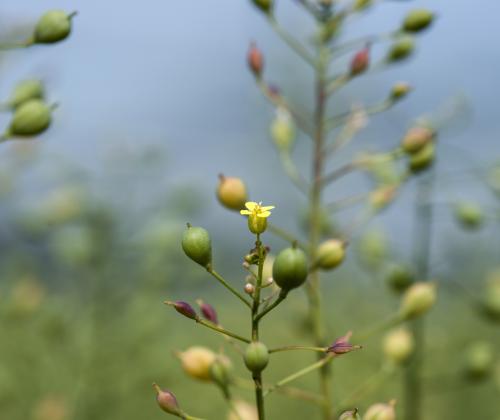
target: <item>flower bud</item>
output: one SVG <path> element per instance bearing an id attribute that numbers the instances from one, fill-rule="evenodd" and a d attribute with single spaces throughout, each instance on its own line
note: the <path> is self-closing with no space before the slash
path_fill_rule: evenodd
<path id="1" fill-rule="evenodd" d="M 344 412 L 339 416 L 338 420 L 361 420 L 361 418 L 359 414 L 358 409 L 353 409 L 355 410 L 349 410 Z"/>
<path id="2" fill-rule="evenodd" d="M 455 207 L 455 217 L 457 221 L 461 224 L 461 226 L 467 229 L 474 229 L 478 228 L 482 225 L 483 219 L 483 213 L 481 207 L 475 203 L 471 202 L 460 202 Z"/>
<path id="3" fill-rule="evenodd" d="M 270 130 L 272 139 L 278 150 L 283 151 L 289 151 L 294 142 L 295 134 L 295 129 L 292 118 L 289 112 L 285 108 L 278 107 L 276 110 L 276 116 L 273 122 L 272 122 Z"/>
<path id="4" fill-rule="evenodd" d="M 486 287 L 483 296 L 482 304 L 484 312 L 487 315 L 493 320 L 500 321 L 500 269 L 489 274 L 487 280 Z"/>
<path id="5" fill-rule="evenodd" d="M 261 10 L 266 13 L 270 13 L 272 10 L 273 4 L 273 0 L 252 0 L 253 4 L 258 8 Z"/>
<path id="6" fill-rule="evenodd" d="M 254 42 L 250 46 L 247 56 L 248 65 L 255 77 L 260 77 L 262 73 L 264 65 L 264 58 L 262 52 L 258 48 Z"/>
<path id="7" fill-rule="evenodd" d="M 413 352 L 414 348 L 414 340 L 413 336 L 409 330 L 403 327 L 390 331 L 385 337 L 383 343 L 383 351 L 386 358 L 395 364 L 402 364 L 407 361 Z"/>
<path id="8" fill-rule="evenodd" d="M 63 40 L 68 37 L 71 31 L 71 18 L 75 15 L 73 14 L 69 15 L 65 12 L 61 10 L 52 10 L 47 12 L 40 18 L 35 27 L 33 38 L 34 42 L 41 44 L 55 43 Z"/>
<path id="9" fill-rule="evenodd" d="M 218 325 L 218 320 L 217 313 L 213 306 L 209 304 L 206 303 L 200 299 L 199 298 L 196 302 L 200 307 L 203 317 L 214 324 Z"/>
<path id="10" fill-rule="evenodd" d="M 482 341 L 478 341 L 469 346 L 466 352 L 465 363 L 465 373 L 468 379 L 475 380 L 481 380 L 488 376 L 492 371 L 494 360 L 494 351 L 492 346 L 490 343 Z"/>
<path id="11" fill-rule="evenodd" d="M 219 201 L 223 206 L 229 209 L 239 211 L 244 208 L 247 200 L 247 190 L 245 184 L 241 179 L 234 177 L 225 177 L 222 173 L 219 177 L 219 182 L 216 193 Z"/>
<path id="12" fill-rule="evenodd" d="M 409 268 L 404 265 L 394 263 L 389 266 L 385 275 L 385 282 L 390 288 L 396 292 L 401 292 L 405 290 L 412 284 L 414 280 L 414 276 L 412 272 Z"/>
<path id="13" fill-rule="evenodd" d="M 213 382 L 214 382 L 223 389 L 226 390 L 231 380 L 231 372 L 232 366 L 230 360 L 226 357 L 222 355 L 219 355 L 212 364 L 210 368 L 210 375 Z"/>
<path id="14" fill-rule="evenodd" d="M 396 420 L 396 415 L 394 405 L 395 407 L 395 400 L 393 400 L 388 403 L 378 403 L 373 405 L 368 408 L 362 420 Z"/>
<path id="15" fill-rule="evenodd" d="M 49 106 L 39 99 L 31 99 L 21 104 L 15 111 L 7 133 L 10 136 L 17 136 L 26 137 L 38 135 L 45 131 L 49 126 L 51 122 L 51 110 Z"/>
<path id="16" fill-rule="evenodd" d="M 253 295 L 254 291 L 255 291 L 255 287 L 254 285 L 250 283 L 246 283 L 244 287 L 244 291 L 249 295 Z"/>
<path id="17" fill-rule="evenodd" d="M 402 29 L 407 32 L 418 32 L 423 30 L 430 26 L 434 19 L 434 15 L 431 11 L 424 9 L 417 9 L 410 12 L 405 18 L 403 22 Z"/>
<path id="18" fill-rule="evenodd" d="M 379 230 L 370 230 L 363 234 L 358 244 L 358 250 L 361 263 L 371 269 L 376 269 L 380 267 L 389 253 L 388 247 L 389 247 L 387 238 L 383 231 Z"/>
<path id="19" fill-rule="evenodd" d="M 244 361 L 246 366 L 251 372 L 255 373 L 259 373 L 264 370 L 267 365 L 269 361 L 269 352 L 267 347 L 261 342 L 251 342 L 247 347 L 244 354 Z"/>
<path id="20" fill-rule="evenodd" d="M 157 393 L 157 402 L 160 408 L 164 411 L 170 414 L 178 416 L 182 414 L 182 412 L 175 397 L 171 392 L 166 390 L 162 390 L 155 382 L 153 386 Z"/>
<path id="21" fill-rule="evenodd" d="M 228 415 L 227 420 L 258 420 L 258 413 L 255 405 L 247 403 L 246 401 L 240 400 L 236 400 L 234 403 L 234 408 L 229 411 Z"/>
<path id="22" fill-rule="evenodd" d="M 370 193 L 369 198 L 369 203 L 372 208 L 375 212 L 383 210 L 386 207 L 393 201 L 396 195 L 397 189 L 395 186 L 389 185 L 389 186 L 385 185 L 376 189 Z"/>
<path id="23" fill-rule="evenodd" d="M 390 97 L 394 101 L 402 99 L 410 93 L 412 89 L 411 85 L 405 82 L 398 82 L 393 85 L 393 86 L 391 90 Z"/>
<path id="24" fill-rule="evenodd" d="M 356 76 L 364 72 L 368 69 L 370 62 L 370 52 L 369 45 L 355 54 L 351 62 L 350 67 L 350 77 Z"/>
<path id="25" fill-rule="evenodd" d="M 406 58 L 411 55 L 415 47 L 414 42 L 412 37 L 408 36 L 402 38 L 394 43 L 391 47 L 388 53 L 387 59 L 392 62 L 400 61 Z"/>
<path id="26" fill-rule="evenodd" d="M 23 81 L 17 84 L 14 89 L 8 102 L 9 106 L 14 109 L 20 105 L 31 99 L 38 99 L 42 100 L 44 96 L 44 87 L 41 81 L 34 79 Z"/>
<path id="27" fill-rule="evenodd" d="M 209 348 L 198 346 L 194 346 L 189 348 L 185 351 L 178 354 L 182 367 L 186 374 L 198 380 L 207 381 L 211 380 L 210 368 L 216 359 L 216 355 Z"/>
<path id="28" fill-rule="evenodd" d="M 435 147 L 434 143 L 430 142 L 430 143 L 426 144 L 422 149 L 410 156 L 409 167 L 412 172 L 417 173 L 422 171 L 430 167 L 433 163 L 435 159 Z"/>
<path id="29" fill-rule="evenodd" d="M 400 307 L 400 314 L 402 318 L 406 320 L 415 318 L 427 312 L 434 304 L 436 300 L 436 284 L 428 282 L 418 282 L 409 287 L 403 296 Z"/>
<path id="30" fill-rule="evenodd" d="M 177 312 L 186 317 L 194 320 L 198 319 L 198 317 L 194 309 L 186 302 L 182 301 L 178 301 L 174 302 L 167 301 L 163 303 L 173 307 Z"/>
<path id="31" fill-rule="evenodd" d="M 322 269 L 327 270 L 332 269 L 336 267 L 342 263 L 345 257 L 345 243 L 339 240 L 334 239 L 330 239 L 320 244 L 317 250 L 317 255 L 316 266 Z"/>
<path id="32" fill-rule="evenodd" d="M 345 335 L 340 337 L 335 340 L 333 344 L 328 347 L 327 352 L 329 353 L 333 353 L 336 355 L 340 355 L 345 354 L 362 348 L 358 345 L 354 345 L 350 343 L 350 339 L 352 335 L 352 331 L 348 331 Z"/>
<path id="33" fill-rule="evenodd" d="M 307 259 L 305 253 L 300 249 L 292 247 L 282 250 L 277 256 L 273 265 L 273 278 L 276 284 L 281 288 L 287 291 L 300 286 L 304 283 L 307 277 L 308 271 Z"/>
<path id="34" fill-rule="evenodd" d="M 184 232 L 182 240 L 182 247 L 186 255 L 191 259 L 204 267 L 208 267 L 211 263 L 212 259 L 211 240 L 208 231 L 200 227 L 192 227 L 189 223 L 187 228 Z"/>
<path id="35" fill-rule="evenodd" d="M 423 126 L 416 126 L 409 129 L 405 135 L 401 142 L 401 146 L 404 152 L 409 155 L 413 155 L 419 152 L 427 145 L 433 141 L 435 137 L 435 131 L 429 127 Z"/>

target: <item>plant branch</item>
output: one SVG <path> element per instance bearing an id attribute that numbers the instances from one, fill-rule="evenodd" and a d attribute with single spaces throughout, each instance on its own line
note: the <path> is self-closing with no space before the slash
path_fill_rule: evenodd
<path id="1" fill-rule="evenodd" d="M 211 267 L 207 267 L 207 271 L 214 277 L 227 289 L 234 295 L 244 303 L 247 307 L 251 308 L 251 305 L 245 297 L 236 290 L 230 285 L 227 282 L 224 278 Z"/>

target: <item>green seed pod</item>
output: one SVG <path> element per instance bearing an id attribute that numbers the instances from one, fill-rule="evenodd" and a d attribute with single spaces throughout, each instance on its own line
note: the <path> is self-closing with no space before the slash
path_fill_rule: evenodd
<path id="1" fill-rule="evenodd" d="M 44 87 L 41 81 L 33 79 L 23 81 L 17 84 L 14 89 L 8 102 L 9 106 L 14 109 L 20 105 L 31 99 L 43 99 L 44 95 Z"/>
<path id="2" fill-rule="evenodd" d="M 362 155 L 357 159 L 362 168 L 368 172 L 370 176 L 372 176 L 377 184 L 388 185 L 398 185 L 401 181 L 401 177 L 394 156 L 390 154 L 380 153 L 375 154 Z"/>
<path id="3" fill-rule="evenodd" d="M 473 202 L 462 202 L 455 205 L 455 217 L 458 223 L 463 227 L 467 229 L 477 229 L 482 225 L 483 221 L 483 214 L 482 210 L 480 206 Z"/>
<path id="4" fill-rule="evenodd" d="M 369 196 L 369 204 L 374 212 L 378 212 L 382 210 L 392 203 L 395 197 L 396 197 L 397 189 L 394 185 L 385 185 L 380 187 L 379 187 L 372 191 Z"/>
<path id="5" fill-rule="evenodd" d="M 414 340 L 413 336 L 409 330 L 403 327 L 391 331 L 386 335 L 383 341 L 383 351 L 386 358 L 393 363 L 398 365 L 407 362 L 412 353 L 414 348 Z"/>
<path id="6" fill-rule="evenodd" d="M 248 227 L 250 231 L 251 232 L 255 234 L 260 234 L 264 232 L 267 228 L 267 218 L 257 216 L 257 215 L 253 214 L 248 216 Z"/>
<path id="7" fill-rule="evenodd" d="M 417 173 L 422 171 L 430 167 L 433 163 L 435 159 L 435 146 L 432 142 L 427 144 L 418 152 L 410 156 L 409 163 L 409 168 L 413 173 Z"/>
<path id="8" fill-rule="evenodd" d="M 261 10 L 266 13 L 270 13 L 272 11 L 273 5 L 273 0 L 252 0 L 253 4 L 258 8 Z"/>
<path id="9" fill-rule="evenodd" d="M 401 142 L 401 146 L 404 152 L 409 155 L 413 155 L 419 152 L 427 145 L 433 141 L 435 137 L 435 131 L 429 127 L 423 126 L 416 126 L 409 129 L 405 135 Z"/>
<path id="10" fill-rule="evenodd" d="M 231 381 L 231 376 L 232 366 L 230 361 L 226 356 L 219 355 L 210 367 L 210 374 L 212 381 L 216 383 L 220 387 L 225 390 L 226 390 L 229 385 Z"/>
<path id="11" fill-rule="evenodd" d="M 211 264 L 212 258 L 211 240 L 208 231 L 200 227 L 193 227 L 190 224 L 184 232 L 182 240 L 182 247 L 186 255 L 194 261 L 203 266 L 207 267 Z"/>
<path id="12" fill-rule="evenodd" d="M 290 247 L 281 251 L 276 258 L 273 265 L 273 278 L 276 284 L 282 289 L 287 291 L 300 286 L 305 282 L 308 272 L 307 259 L 305 254 L 301 249 Z"/>
<path id="13" fill-rule="evenodd" d="M 325 270 L 329 270 L 334 268 L 341 264 L 345 257 L 345 243 L 339 240 L 331 239 L 326 241 L 319 245 L 317 252 L 317 259 L 315 265 L 320 268 Z"/>
<path id="14" fill-rule="evenodd" d="M 15 110 L 8 131 L 8 135 L 13 136 L 28 137 L 40 134 L 48 128 L 51 122 L 51 110 L 49 106 L 39 99 L 32 99 L 23 103 Z"/>
<path id="15" fill-rule="evenodd" d="M 399 61 L 405 59 L 413 53 L 415 46 L 413 38 L 409 36 L 406 36 L 395 42 L 391 47 L 388 53 L 387 57 L 388 61 L 393 62 Z"/>
<path id="16" fill-rule="evenodd" d="M 389 246 L 387 238 L 383 231 L 379 230 L 369 230 L 360 239 L 357 246 L 358 250 L 358 255 L 361 263 L 371 269 L 378 269 L 382 264 L 389 253 Z"/>
<path id="17" fill-rule="evenodd" d="M 396 292 L 401 292 L 405 290 L 412 284 L 414 280 L 414 276 L 411 270 L 404 265 L 395 263 L 389 266 L 385 275 L 385 282 L 390 288 Z"/>
<path id="18" fill-rule="evenodd" d="M 259 373 L 264 370 L 267 365 L 269 361 L 269 352 L 267 347 L 263 343 L 259 342 L 251 342 L 247 347 L 245 351 L 244 357 L 244 361 L 246 366 L 251 372 L 255 373 Z"/>
<path id="19" fill-rule="evenodd" d="M 433 306 L 436 300 L 436 284 L 429 282 L 419 282 L 412 285 L 405 293 L 402 298 L 400 308 L 400 315 L 402 319 L 407 320 L 415 318 L 424 314 Z"/>
<path id="20" fill-rule="evenodd" d="M 489 376 L 492 370 L 494 361 L 494 351 L 492 346 L 489 342 L 479 341 L 470 345 L 466 352 L 465 359 L 465 374 L 468 380 L 480 380 Z"/>
<path id="21" fill-rule="evenodd" d="M 231 210 L 239 211 L 244 208 L 247 201 L 247 190 L 245 184 L 241 179 L 234 177 L 226 177 L 222 174 L 218 176 L 220 181 L 217 189 L 216 194 L 219 201 L 223 206 Z"/>
<path id="22" fill-rule="evenodd" d="M 500 269 L 497 269 L 489 274 L 487 278 L 486 285 L 483 293 L 482 306 L 485 315 L 490 319 L 494 321 L 500 321 Z"/>
<path id="23" fill-rule="evenodd" d="M 373 405 L 368 408 L 362 420 L 396 420 L 396 415 L 394 406 L 396 405 L 394 400 L 388 403 L 378 403 Z"/>
<path id="24" fill-rule="evenodd" d="M 410 93 L 412 89 L 411 85 L 405 82 L 396 82 L 398 83 L 394 84 L 391 90 L 390 97 L 393 101 L 402 99 Z"/>
<path id="25" fill-rule="evenodd" d="M 287 110 L 280 108 L 276 109 L 276 116 L 273 122 L 272 122 L 270 130 L 272 139 L 278 150 L 285 152 L 290 150 L 293 144 L 295 137 L 295 129 L 292 118 Z"/>
<path id="26" fill-rule="evenodd" d="M 33 37 L 35 43 L 44 44 L 56 43 L 63 40 L 68 37 L 71 31 L 71 19 L 73 15 L 69 15 L 65 12 L 61 10 L 52 10 L 47 12 L 41 17 L 36 25 Z"/>
<path id="27" fill-rule="evenodd" d="M 410 12 L 405 18 L 403 22 L 402 29 L 407 32 L 418 32 L 423 30 L 430 26 L 434 19 L 434 15 L 431 11 L 424 9 L 417 9 Z"/>
<path id="28" fill-rule="evenodd" d="M 358 10 L 357 11 L 365 9 L 369 7 L 373 4 L 373 0 L 356 0 L 354 4 L 354 10 Z"/>

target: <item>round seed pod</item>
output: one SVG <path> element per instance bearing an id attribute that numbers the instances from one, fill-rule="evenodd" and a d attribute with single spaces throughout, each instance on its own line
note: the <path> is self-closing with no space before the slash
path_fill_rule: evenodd
<path id="1" fill-rule="evenodd" d="M 182 247 L 186 255 L 191 259 L 204 267 L 208 267 L 211 263 L 212 259 L 211 240 L 208 231 L 200 227 L 193 227 L 189 225 L 184 232 L 182 240 Z"/>
<path id="2" fill-rule="evenodd" d="M 212 381 L 222 388 L 226 390 L 231 380 L 232 366 L 230 361 L 226 356 L 219 355 L 212 364 L 210 368 L 210 374 Z"/>
<path id="3" fill-rule="evenodd" d="M 157 402 L 160 408 L 164 411 L 170 414 L 178 416 L 182 413 L 174 394 L 167 390 L 163 390 L 156 384 L 152 384 L 157 393 Z"/>
<path id="4" fill-rule="evenodd" d="M 394 405 L 395 407 L 395 401 L 392 401 L 388 403 L 378 403 L 373 405 L 368 408 L 362 420 L 396 420 L 396 415 Z"/>
<path id="5" fill-rule="evenodd" d="M 428 312 L 434 304 L 436 300 L 436 284 L 429 282 L 419 282 L 413 284 L 405 293 L 402 298 L 400 309 L 400 314 L 402 318 L 406 320 L 415 318 Z"/>
<path id="6" fill-rule="evenodd" d="M 487 278 L 486 285 L 483 293 L 482 306 L 483 311 L 486 316 L 491 320 L 496 322 L 500 321 L 500 269 L 498 269 L 489 274 Z"/>
<path id="7" fill-rule="evenodd" d="M 270 131 L 272 139 L 278 150 L 286 152 L 292 147 L 296 135 L 295 130 L 292 118 L 287 110 L 278 108 L 276 112 L 276 116 L 271 125 Z"/>
<path id="8" fill-rule="evenodd" d="M 251 342 L 247 347 L 245 351 L 244 357 L 244 361 L 246 366 L 251 372 L 255 373 L 259 373 L 264 370 L 267 365 L 269 361 L 269 352 L 267 347 L 263 343 L 259 342 Z"/>
<path id="9" fill-rule="evenodd" d="M 287 291 L 300 286 L 305 282 L 308 272 L 307 259 L 305 253 L 300 249 L 291 247 L 283 250 L 277 255 L 273 265 L 273 278 L 276 284 L 282 289 Z"/>
<path id="10" fill-rule="evenodd" d="M 402 38 L 394 43 L 391 47 L 388 53 L 387 59 L 392 62 L 400 61 L 408 57 L 413 53 L 415 46 L 413 38 L 409 36 Z"/>
<path id="11" fill-rule="evenodd" d="M 258 8 L 263 11 L 267 13 L 270 13 L 273 7 L 273 0 L 252 0 L 253 4 Z"/>
<path id="12" fill-rule="evenodd" d="M 8 102 L 9 106 L 14 109 L 23 103 L 31 99 L 43 99 L 44 95 L 44 87 L 41 81 L 34 79 L 23 81 L 17 84 L 14 89 Z"/>
<path id="13" fill-rule="evenodd" d="M 471 202 L 460 202 L 455 207 L 455 217 L 458 223 L 463 227 L 470 230 L 479 228 L 483 224 L 484 216 L 481 207 L 475 203 Z"/>
<path id="14" fill-rule="evenodd" d="M 198 346 L 194 346 L 189 348 L 185 351 L 178 354 L 182 367 L 186 374 L 187 374 L 193 378 L 203 381 L 208 381 L 212 379 L 211 372 L 211 367 L 217 358 L 216 354 L 206 347 Z"/>
<path id="15" fill-rule="evenodd" d="M 407 266 L 400 264 L 394 263 L 389 266 L 385 275 L 385 282 L 390 288 L 396 292 L 401 292 L 405 290 L 412 284 L 414 280 L 414 276 L 411 270 Z"/>
<path id="16" fill-rule="evenodd" d="M 434 19 L 434 14 L 430 11 L 426 9 L 417 9 L 410 12 L 405 18 L 403 22 L 402 29 L 407 32 L 419 32 L 425 29 L 430 26 Z"/>
<path id="17" fill-rule="evenodd" d="M 228 209 L 238 211 L 244 208 L 247 201 L 247 190 L 245 184 L 240 178 L 232 177 L 227 177 L 223 175 L 219 175 L 219 182 L 216 193 L 218 199 L 221 204 Z"/>
<path id="18" fill-rule="evenodd" d="M 489 342 L 479 341 L 470 345 L 465 354 L 465 374 L 467 379 L 474 380 L 481 380 L 489 376 L 492 370 L 494 361 L 494 351 L 492 346 Z"/>
<path id="19" fill-rule="evenodd" d="M 398 82 L 393 85 L 393 86 L 391 90 L 390 97 L 393 100 L 398 100 L 402 99 L 410 93 L 412 89 L 411 85 L 405 82 Z"/>
<path id="20" fill-rule="evenodd" d="M 26 137 L 34 136 L 42 133 L 50 126 L 51 120 L 51 110 L 49 106 L 39 99 L 31 99 L 21 104 L 15 111 L 8 130 L 8 134 L 13 136 Z"/>
<path id="21" fill-rule="evenodd" d="M 414 154 L 410 156 L 409 163 L 409 168 L 413 173 L 417 173 L 423 171 L 431 166 L 435 159 L 435 146 L 432 142 L 425 145 L 421 150 Z"/>
<path id="22" fill-rule="evenodd" d="M 345 245 L 342 241 L 334 239 L 330 239 L 320 244 L 317 251 L 317 256 L 316 265 L 320 268 L 325 270 L 329 270 L 334 268 L 340 265 L 343 261 L 345 257 Z"/>
<path id="23" fill-rule="evenodd" d="M 421 126 L 416 126 L 409 129 L 405 135 L 401 142 L 401 146 L 404 152 L 409 155 L 413 155 L 419 152 L 427 145 L 433 141 L 435 137 L 435 131 L 429 127 Z"/>
<path id="24" fill-rule="evenodd" d="M 260 234 L 264 232 L 267 228 L 267 218 L 263 217 L 260 217 L 254 214 L 252 214 L 248 216 L 247 224 L 248 222 L 248 227 L 250 231 L 251 232 L 255 234 Z"/>
<path id="25" fill-rule="evenodd" d="M 71 31 L 71 18 L 72 16 L 61 10 L 52 10 L 47 12 L 40 18 L 35 27 L 33 38 L 35 43 L 44 44 L 56 43 L 63 40 L 68 37 Z"/>
<path id="26" fill-rule="evenodd" d="M 386 335 L 383 341 L 383 351 L 386 358 L 392 362 L 399 365 L 404 363 L 408 360 L 412 353 L 414 348 L 414 340 L 413 336 L 409 330 L 403 327 L 391 331 Z"/>

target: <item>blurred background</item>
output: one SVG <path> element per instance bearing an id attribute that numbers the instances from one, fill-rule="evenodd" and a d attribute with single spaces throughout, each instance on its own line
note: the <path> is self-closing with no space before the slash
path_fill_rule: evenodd
<path id="1" fill-rule="evenodd" d="M 0 9 L 0 40 L 21 39 L 47 9 L 78 10 L 71 38 L 59 45 L 0 53 L 0 100 L 7 98 L 17 81 L 39 77 L 46 85 L 49 101 L 59 103 L 51 128 L 33 142 L 16 141 L 0 144 L 0 277 L 0 419 L 31 419 L 38 420 L 162 418 L 150 386 L 153 381 L 173 390 L 188 412 L 211 419 L 225 418 L 225 406 L 216 388 L 193 382 L 183 375 L 174 353 L 195 343 L 220 348 L 224 341 L 178 316 L 162 304 L 165 299 L 193 301 L 200 297 L 216 306 L 224 325 L 238 331 L 246 327 L 245 313 L 205 272 L 182 255 L 180 238 L 186 222 L 205 226 L 212 234 L 216 262 L 232 283 L 244 285 L 241 260 L 253 243 L 243 220 L 219 206 L 214 193 L 219 173 L 244 178 L 252 199 L 275 205 L 272 221 L 301 236 L 306 202 L 283 174 L 268 131 L 275 112 L 259 92 L 245 62 L 249 43 L 254 40 L 265 54 L 266 78 L 278 85 L 291 101 L 312 110 L 312 71 L 284 45 L 249 1 L 222 0 L 190 2 L 155 1 L 133 2 L 1 0 Z M 393 83 L 404 79 L 415 88 L 409 97 L 388 112 L 369 118 L 369 124 L 332 167 L 362 150 L 379 151 L 394 147 L 414 121 L 426 115 L 440 125 L 439 135 L 431 271 L 443 283 L 440 303 L 429 326 L 425 419 L 439 419 L 496 418 L 500 388 L 500 368 L 487 380 L 472 384 L 461 380 L 466 347 L 479 340 L 499 346 L 498 326 L 484 321 L 476 313 L 464 288 L 480 295 L 486 277 L 500 264 L 500 204 L 485 176 L 500 158 L 500 124 L 494 84 L 500 68 L 497 20 L 500 4 L 486 0 L 474 1 L 385 1 L 350 22 L 340 36 L 340 41 L 395 29 L 410 8 L 425 7 L 435 11 L 438 17 L 432 28 L 419 36 L 416 54 L 405 62 L 355 80 L 332 99 L 328 113 L 335 115 L 358 105 L 370 105 L 386 97 Z M 415 190 L 411 182 L 395 203 L 361 230 L 349 252 L 348 263 L 325 278 L 325 296 L 332 339 L 351 329 L 366 329 L 369 319 L 384 318 L 399 301 L 356 253 L 367 238 L 375 241 L 382 257 L 411 263 Z M 366 350 L 335 365 L 335 396 L 340 400 L 378 370 L 381 357 L 379 336 L 366 344 Z M 309 340 L 302 319 L 306 309 L 306 298 L 297 291 L 287 305 L 270 317 L 263 334 L 275 345 Z M 294 0 L 281 0 L 277 7 L 277 19 L 297 38 L 308 39 L 315 25 Z M 484 229 L 463 231 L 454 220 L 452 202 L 469 199 L 481 205 L 487 215 Z M 301 418 L 316 414 L 315 407 L 277 395 L 269 398 L 270 418 Z M 353 175 L 327 190 L 327 201 L 370 189 L 365 175 Z M 358 403 L 362 409 L 374 401 L 400 398 L 401 376 L 395 373 L 385 385 Z M 310 142 L 300 134 L 293 155 L 303 175 L 310 174 Z M 271 381 L 285 376 L 291 363 L 306 364 L 304 354 L 290 354 L 268 372 Z M 349 209 L 334 217 L 340 227 L 354 219 Z M 269 235 L 266 240 L 275 251 L 287 244 Z M 374 45 L 373 56 L 382 56 L 388 44 Z M 0 128 L 8 125 L 9 115 L 0 113 Z M 307 378 L 302 385 L 315 390 L 315 378 Z M 338 71 L 344 68 L 349 56 L 338 62 Z M 246 373 L 238 361 L 236 370 Z"/>

